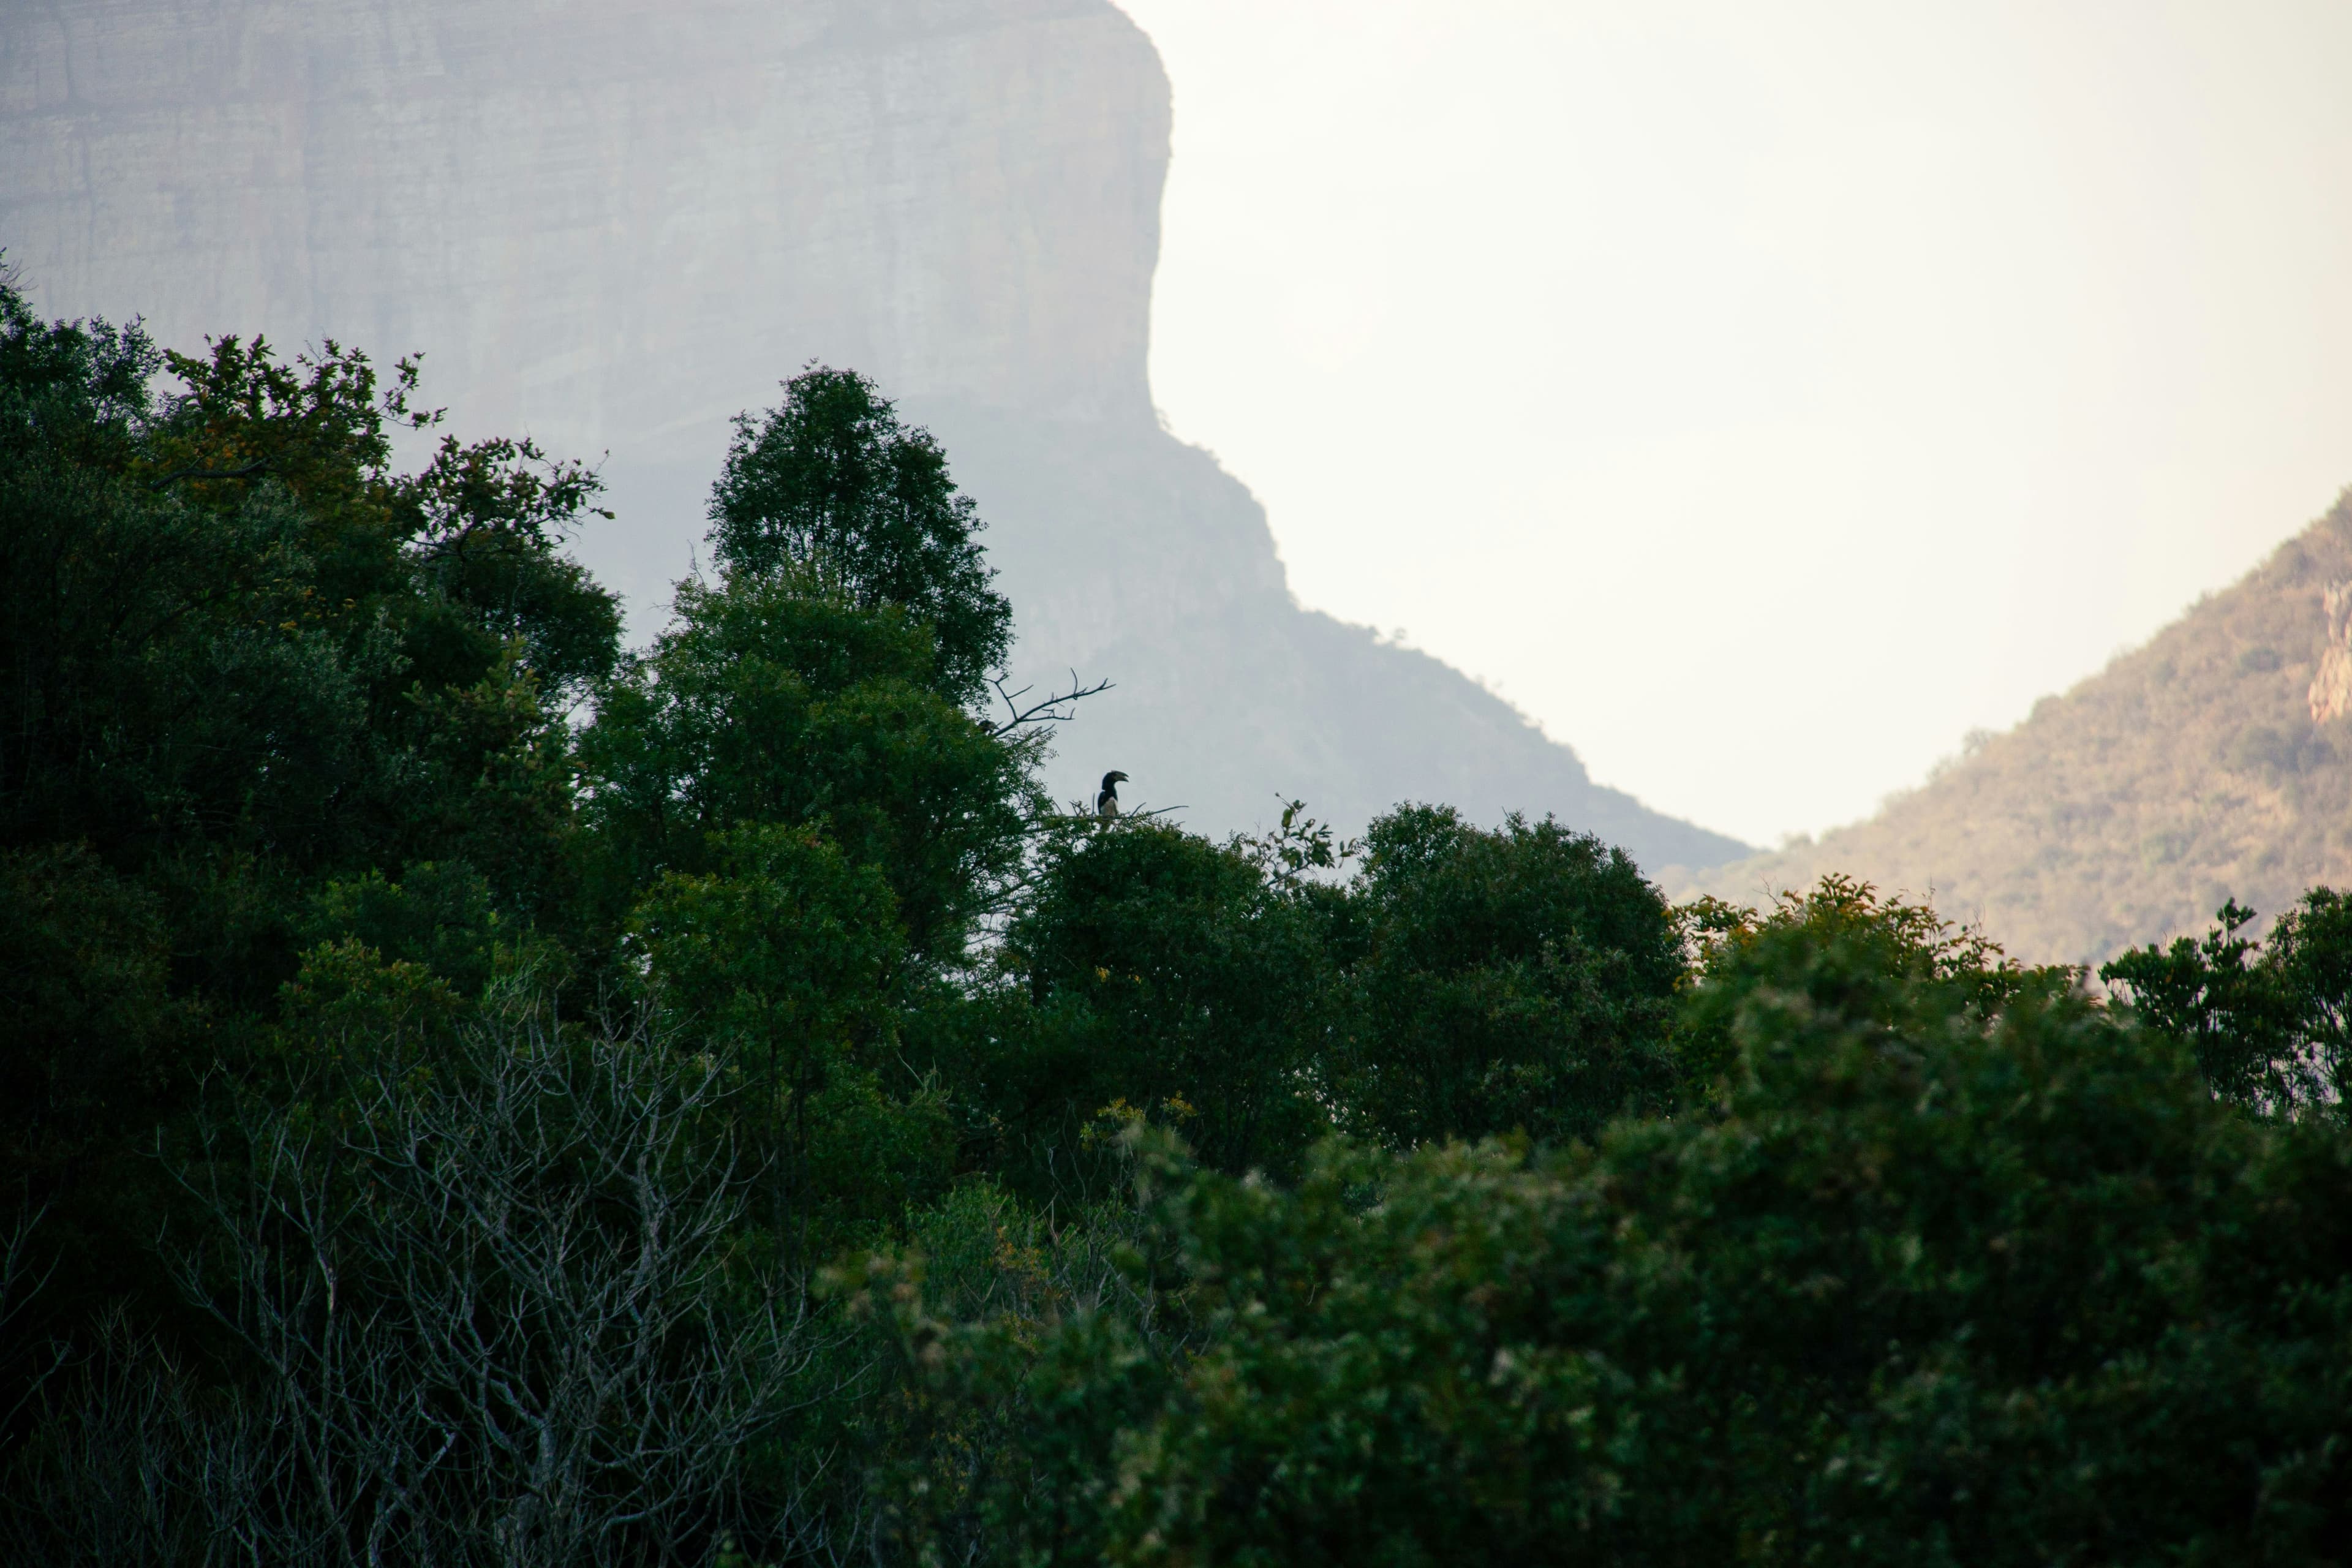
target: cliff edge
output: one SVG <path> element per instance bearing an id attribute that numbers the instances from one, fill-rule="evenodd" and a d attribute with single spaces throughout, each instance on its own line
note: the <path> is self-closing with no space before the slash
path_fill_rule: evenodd
<path id="1" fill-rule="evenodd" d="M 1053 782 L 1072 795 L 1111 765 L 1132 774 L 1131 793 L 1212 832 L 1266 819 L 1285 795 L 1351 828 L 1400 798 L 1445 799 L 1485 819 L 1518 808 L 1604 834 L 1649 864 L 1715 865 L 1748 848 L 1591 784 L 1579 760 L 1496 697 L 1437 661 L 1296 605 L 1258 504 L 1210 458 L 1160 428 L 1146 380 L 1149 310 L 1171 111 L 1167 82 L 1148 38 L 1105 0 L 555 0 L 522 8 L 461 0 L 98 0 L 0 13 L 0 240 L 48 313 L 144 315 L 162 342 L 193 347 L 208 331 L 265 332 L 286 345 L 333 337 L 384 358 L 422 351 L 428 395 L 464 433 L 529 432 L 554 452 L 604 458 L 618 520 L 581 541 L 583 557 L 647 615 L 688 563 L 732 415 L 773 402 L 779 380 L 812 360 L 864 369 L 939 436 L 992 530 L 986 540 L 1020 616 L 1020 675 L 1044 680 L 1073 668 L 1118 683 L 1065 732 Z"/>

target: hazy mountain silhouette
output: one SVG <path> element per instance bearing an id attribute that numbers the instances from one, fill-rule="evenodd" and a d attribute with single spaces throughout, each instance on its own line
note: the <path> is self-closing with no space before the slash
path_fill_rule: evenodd
<path id="1" fill-rule="evenodd" d="M 1022 679 L 1105 676 L 1118 683 L 1065 732 L 1053 782 L 1073 797 L 1111 765 L 1133 775 L 1128 795 L 1212 832 L 1267 818 L 1285 795 L 1351 828 L 1399 798 L 1445 799 L 1485 819 L 1518 808 L 1602 833 L 1649 864 L 1715 865 L 1748 848 L 1592 784 L 1577 757 L 1457 670 L 1296 605 L 1256 501 L 1211 458 L 1160 427 L 1145 379 L 1149 302 L 1169 132 L 1169 88 L 1150 42 L 1106 0 L 592 0 L 511 8 L 467 0 L 128 0 L 100 8 L 12 8 L 0 17 L 0 240 L 51 314 L 144 312 L 163 341 L 190 347 L 204 331 L 263 331 L 289 344 L 332 336 L 385 357 L 424 350 L 429 394 L 467 434 L 529 431 L 559 454 L 605 453 L 617 521 L 582 540 L 583 554 L 646 611 L 686 566 L 732 414 L 772 402 L 779 379 L 813 359 L 865 370 L 939 435 L 992 528 L 986 542 L 1019 612 Z"/>

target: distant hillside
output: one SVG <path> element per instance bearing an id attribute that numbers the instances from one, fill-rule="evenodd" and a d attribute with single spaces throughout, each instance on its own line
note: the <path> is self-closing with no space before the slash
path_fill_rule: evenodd
<path id="1" fill-rule="evenodd" d="M 2352 881 L 2352 513 L 2351 490 L 2330 511 L 2234 586 L 2204 599 L 2150 641 L 2064 694 L 2043 699 L 2018 728 L 1980 743 L 1865 822 L 1769 854 L 1696 874 L 1670 868 L 1664 879 L 1677 897 L 1706 891 L 1745 901 L 1840 870 L 1933 899 L 1946 914 L 1979 921 L 2014 953 L 2033 959 L 2099 962 L 2126 946 L 2203 925 L 2228 896 L 2272 916 L 2311 883 Z"/>
<path id="2" fill-rule="evenodd" d="M 1169 86 L 1149 39 L 1108 0 L 560 0 L 515 7 L 448 0 L 114 0 L 105 5 L 0 8 L 0 239 L 41 310 L 58 315 L 142 313 L 159 339 L 192 348 L 205 332 L 264 331 L 289 346 L 331 336 L 384 356 L 424 350 L 426 395 L 471 436 L 530 432 L 552 452 L 604 461 L 616 522 L 586 531 L 583 557 L 637 606 L 641 636 L 688 563 L 732 414 L 774 402 L 778 382 L 813 358 L 865 371 L 937 433 L 990 528 L 985 542 L 1019 615 L 1019 679 L 1115 680 L 1066 731 L 1048 781 L 1066 799 L 1119 767 L 1139 804 L 1181 806 L 1186 825 L 1212 834 L 1271 819 L 1288 795 L 1349 831 L 1399 799 L 1445 799 L 1486 822 L 1515 807 L 1603 834 L 1649 865 L 1717 863 L 1751 849 L 1592 782 L 1579 758 L 1459 671 L 1298 606 L 1260 507 L 1240 482 L 1159 425 L 1147 380 L 1150 304 L 1171 122 Z"/>

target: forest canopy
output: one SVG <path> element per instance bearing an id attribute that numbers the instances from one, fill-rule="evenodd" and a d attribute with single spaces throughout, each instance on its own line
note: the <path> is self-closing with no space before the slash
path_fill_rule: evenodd
<path id="1" fill-rule="evenodd" d="M 1440 803 L 1402 803 L 1351 843 L 1294 802 L 1266 832 L 1212 841 L 1168 817 L 1053 802 L 1038 780 L 1055 735 L 1084 735 L 1084 689 L 1007 700 L 1001 679 L 1015 622 L 942 449 L 857 373 L 810 365 L 740 425 L 711 495 L 710 573 L 677 585 L 670 625 L 640 649 L 569 542 L 601 510 L 595 472 L 521 440 L 440 437 L 415 363 L 226 336 L 187 356 L 103 322 L 48 322 L 0 283 L 0 1538 L 9 1560 L 65 1563 L 1141 1563 L 2321 1562 L 2352 1552 L 2352 905 L 2315 889 L 2258 943 L 2233 903 L 2212 933 L 2080 971 L 2013 964 L 1984 935 L 1836 877 L 1758 910 L 1668 902 L 1624 853 L 1549 816 L 1475 823 Z"/>

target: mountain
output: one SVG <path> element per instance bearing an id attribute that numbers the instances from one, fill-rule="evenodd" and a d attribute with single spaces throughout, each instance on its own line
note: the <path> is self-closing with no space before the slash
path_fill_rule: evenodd
<path id="1" fill-rule="evenodd" d="M 667 584 L 685 573 L 732 415 L 773 402 L 778 381 L 812 359 L 863 369 L 938 434 L 992 528 L 987 542 L 1019 614 L 1019 679 L 1115 680 L 1064 732 L 1052 782 L 1072 797 L 1113 765 L 1132 774 L 1129 795 L 1212 832 L 1268 819 L 1288 795 L 1349 828 L 1401 798 L 1446 799 L 1486 819 L 1516 807 L 1603 833 L 1648 863 L 1716 864 L 1748 848 L 1592 784 L 1577 757 L 1457 670 L 1296 605 L 1258 503 L 1209 457 L 1160 427 L 1146 380 L 1149 309 L 1170 124 L 1169 87 L 1150 41 L 1106 0 L 93 0 L 0 11 L 0 244 L 52 314 L 143 312 L 163 342 L 192 347 L 205 331 L 263 331 L 288 345 L 332 336 L 385 357 L 423 351 L 429 402 L 447 405 L 461 434 L 529 432 L 557 454 L 601 454 L 618 521 L 585 535 L 580 551 L 653 628 Z"/>
<path id="2" fill-rule="evenodd" d="M 1864 822 L 1772 853 L 1697 873 L 1668 868 L 1662 879 L 1677 897 L 1706 891 L 1745 902 L 1840 871 L 1934 900 L 1941 911 L 1977 922 L 2020 957 L 2097 963 L 2125 947 L 2204 927 L 2228 897 L 2273 916 L 2312 884 L 2352 885 L 2352 490 L 2236 585 L 2205 598 L 2146 644 L 2063 694 L 2043 698 L 2025 721 L 2003 735 L 1973 737 L 1969 752 Z"/>

